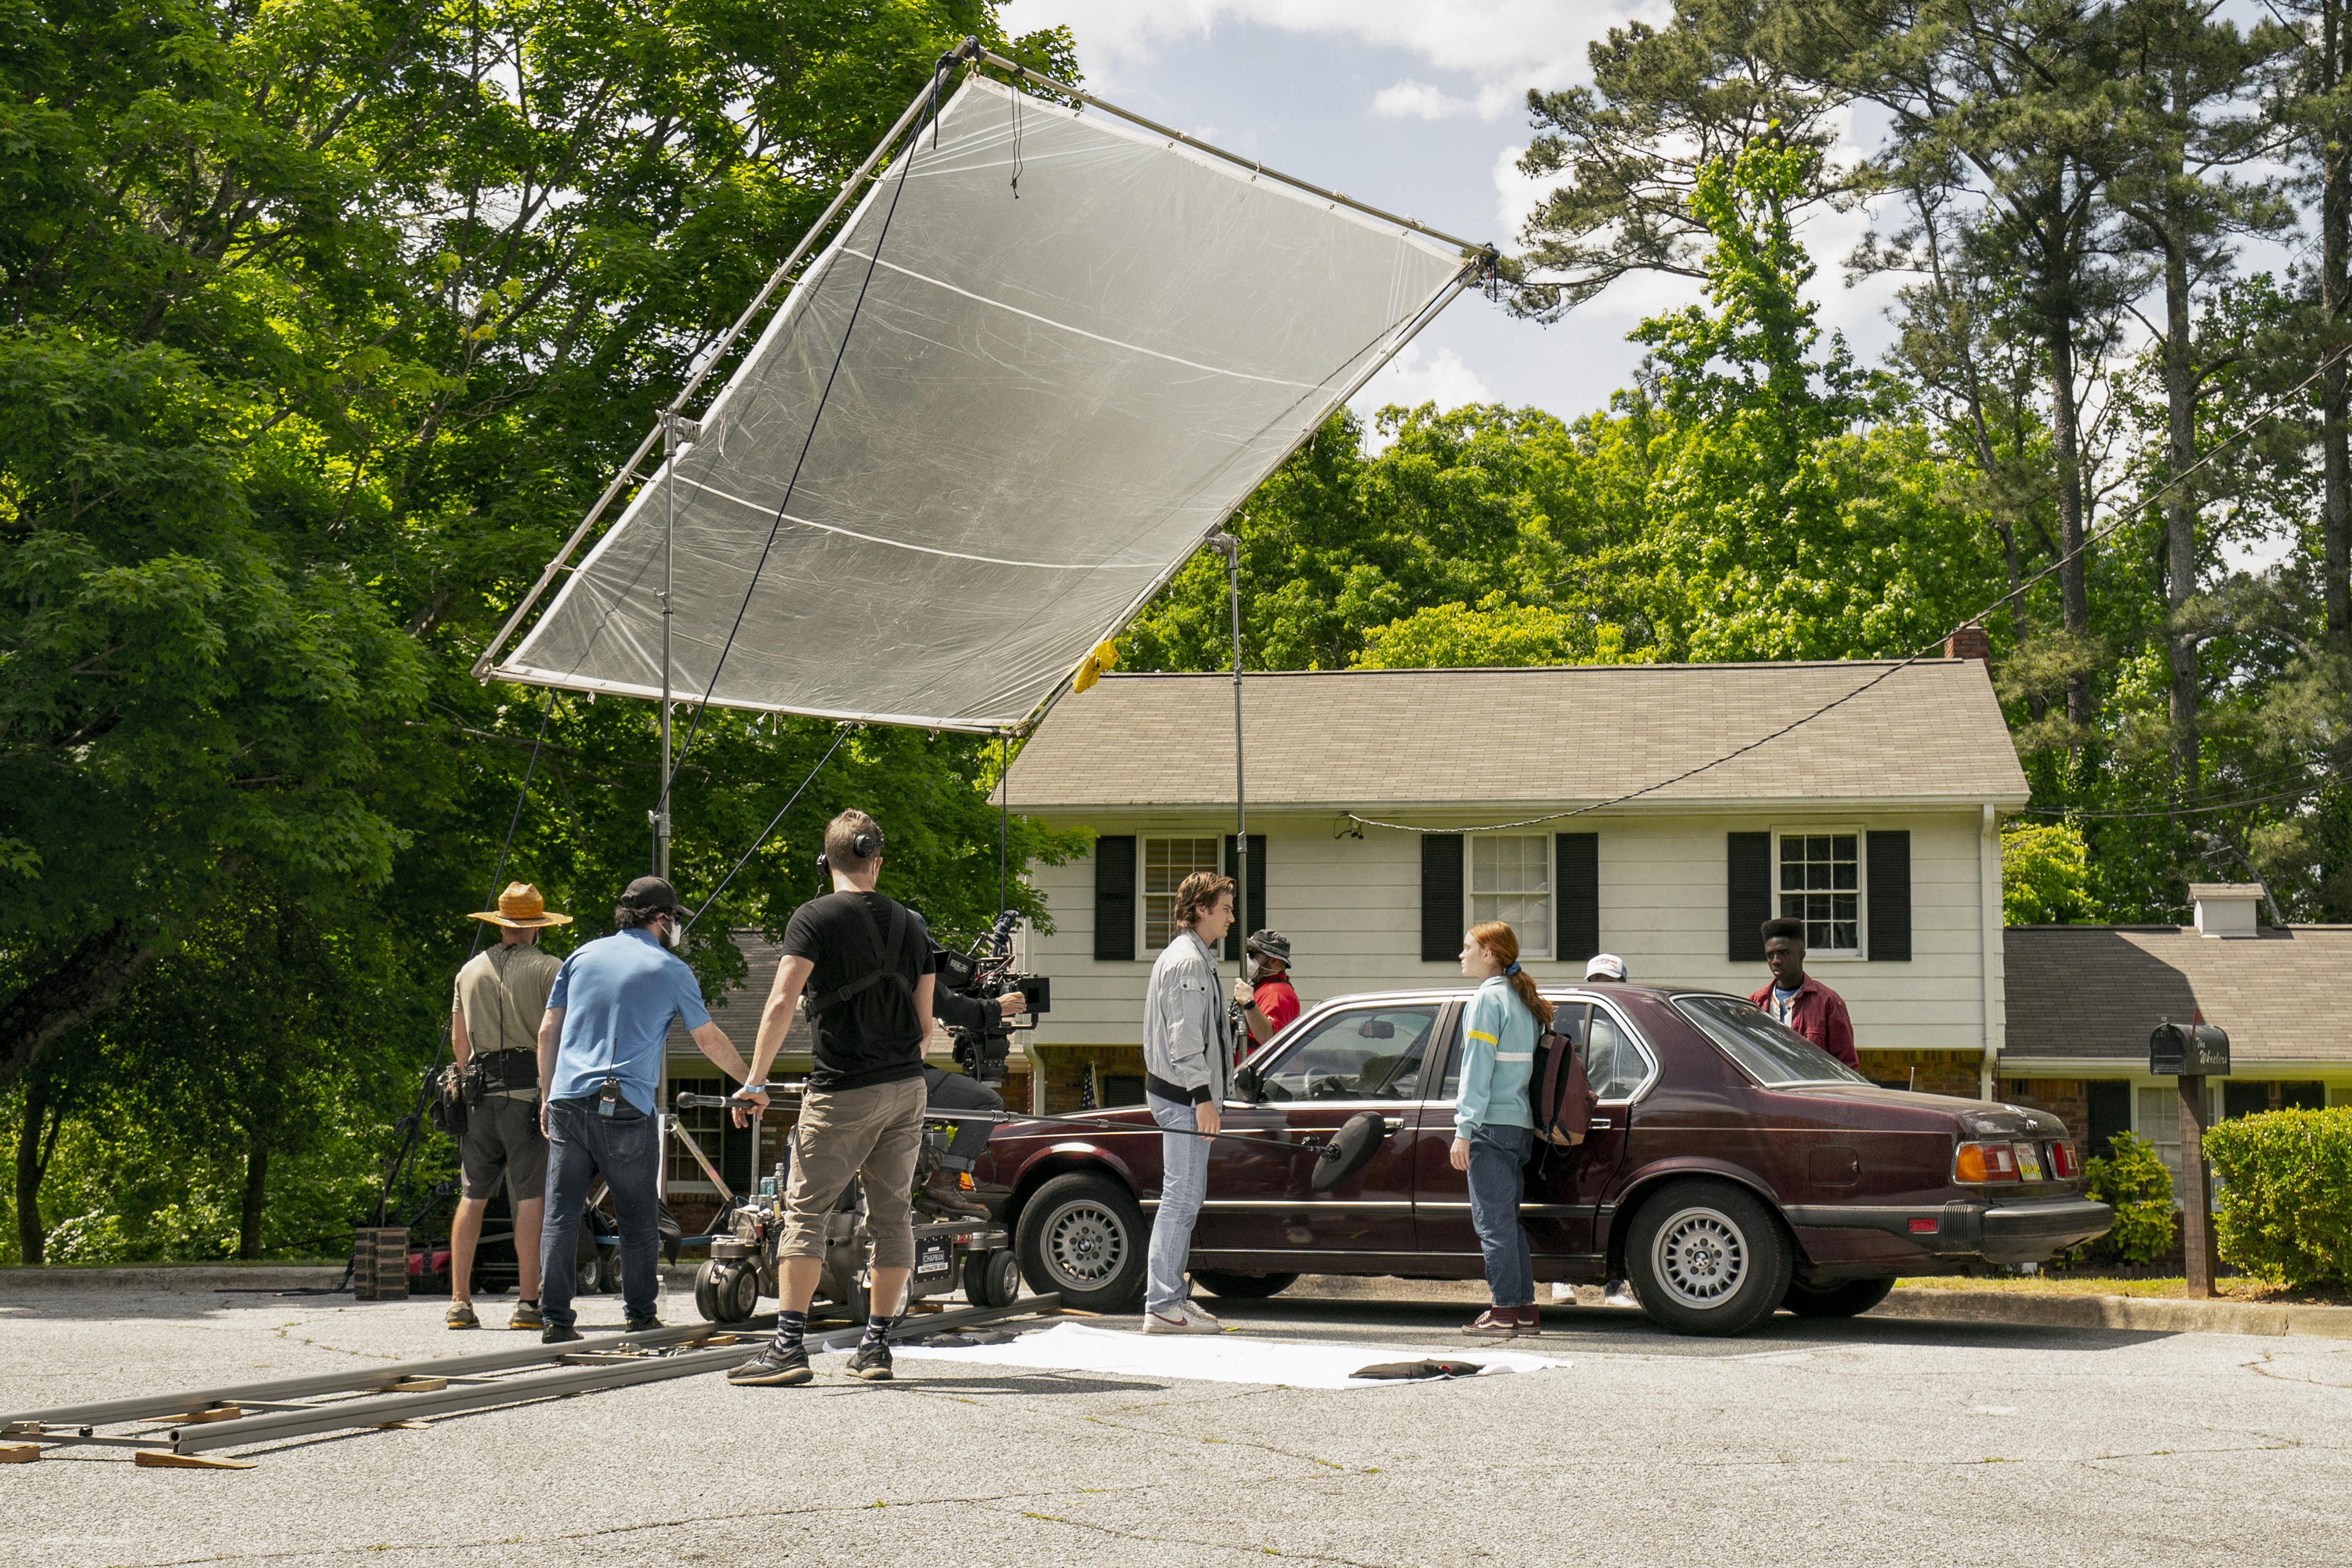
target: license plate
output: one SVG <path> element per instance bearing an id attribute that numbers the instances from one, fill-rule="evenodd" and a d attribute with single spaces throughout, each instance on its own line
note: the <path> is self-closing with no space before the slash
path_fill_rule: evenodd
<path id="1" fill-rule="evenodd" d="M 2035 1182 L 2045 1179 L 2038 1145 L 2020 1142 L 2013 1145 L 2021 1181 Z"/>
<path id="2" fill-rule="evenodd" d="M 950 1267 L 950 1252 L 945 1242 L 925 1242 L 919 1249 L 915 1274 L 925 1278 L 948 1273 Z"/>

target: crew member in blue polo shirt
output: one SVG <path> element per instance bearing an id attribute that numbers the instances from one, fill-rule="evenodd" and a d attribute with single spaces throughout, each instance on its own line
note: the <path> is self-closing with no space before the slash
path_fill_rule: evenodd
<path id="1" fill-rule="evenodd" d="M 555 977 L 538 1036 L 541 1118 L 549 1146 L 546 1211 L 541 1241 L 543 1342 L 580 1340 L 572 1307 L 579 1229 L 589 1190 L 600 1173 L 610 1189 L 619 1234 L 626 1328 L 633 1332 L 656 1328 L 657 1165 L 661 1152 L 656 1116 L 667 1035 L 675 1017 L 710 1062 L 740 1083 L 748 1080 L 745 1062 L 705 1009 L 695 974 L 674 951 L 683 944 L 681 909 L 669 882 L 648 876 L 630 883 L 614 912 L 615 933 L 575 948 Z M 764 1110 L 764 1092 L 751 1101 Z"/>

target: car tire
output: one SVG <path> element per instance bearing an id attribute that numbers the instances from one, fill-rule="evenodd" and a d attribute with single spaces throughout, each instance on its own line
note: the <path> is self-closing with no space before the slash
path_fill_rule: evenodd
<path id="1" fill-rule="evenodd" d="M 1891 1279 L 1853 1280 L 1821 1289 L 1809 1288 L 1792 1280 L 1780 1304 L 1797 1316 L 1812 1319 L 1851 1318 L 1865 1313 L 1886 1300 L 1895 1282 Z"/>
<path id="2" fill-rule="evenodd" d="M 1057 1175 L 1040 1187 L 1022 1209 L 1014 1246 L 1021 1270 L 1035 1290 L 1058 1294 L 1064 1306 L 1094 1312 L 1123 1312 L 1139 1307 L 1145 1288 L 1149 1236 L 1139 1204 L 1121 1184 L 1105 1176 L 1083 1172 Z"/>
<path id="3" fill-rule="evenodd" d="M 1015 1253 L 1007 1249 L 969 1255 L 963 1264 L 963 1287 L 968 1302 L 974 1307 L 998 1308 L 1011 1305 L 1019 1297 L 1023 1276 Z"/>
<path id="4" fill-rule="evenodd" d="M 1751 1193 L 1723 1181 L 1678 1181 L 1648 1198 L 1634 1215 L 1624 1260 L 1645 1316 L 1677 1334 L 1735 1336 L 1772 1314 L 1788 1293 L 1795 1251 L 1775 1214 Z"/>
<path id="5" fill-rule="evenodd" d="M 1261 1274 L 1196 1268 L 1191 1271 L 1192 1279 L 1220 1299 L 1234 1300 L 1260 1300 L 1273 1297 L 1295 1283 L 1301 1277 L 1297 1273 L 1268 1273 Z"/>

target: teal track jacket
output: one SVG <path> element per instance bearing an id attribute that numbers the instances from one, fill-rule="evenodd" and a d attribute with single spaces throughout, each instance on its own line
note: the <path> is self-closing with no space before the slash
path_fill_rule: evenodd
<path id="1" fill-rule="evenodd" d="M 1536 1034 L 1535 1019 L 1503 976 L 1486 980 L 1474 996 L 1465 1017 L 1463 1058 L 1454 1119 L 1457 1134 L 1464 1137 L 1481 1125 L 1503 1125 L 1533 1128 L 1528 1095 Z"/>

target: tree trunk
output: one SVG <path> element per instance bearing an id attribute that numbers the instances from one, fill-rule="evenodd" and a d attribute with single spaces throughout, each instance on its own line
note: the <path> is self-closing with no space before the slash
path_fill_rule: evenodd
<path id="1" fill-rule="evenodd" d="M 82 940 L 65 959 L 0 1004 L 0 1090 L 24 1074 L 55 1039 L 110 1008 L 131 982 L 154 956 L 154 933 L 123 920 Z"/>
<path id="2" fill-rule="evenodd" d="M 2324 476 L 2322 569 L 2328 639 L 2338 654 L 2352 654 L 2352 432 L 2347 432 L 2347 369 L 2344 358 L 2331 360 L 2322 383 Z M 2352 300 L 2352 145 L 2347 145 L 2347 126 L 2328 122 L 2318 138 L 2322 169 L 2320 287 L 2323 314 L 2322 353 L 2334 354 L 2346 345 L 2343 331 Z M 2333 95 L 2341 80 L 2345 26 L 2343 0 L 2329 0 L 2323 12 L 2322 91 Z"/>
<path id="3" fill-rule="evenodd" d="M 266 1197 L 268 1151 L 266 1144 L 257 1138 L 249 1145 L 240 1222 L 238 1258 L 247 1260 L 257 1259 L 261 1254 L 261 1226 Z"/>
<path id="4" fill-rule="evenodd" d="M 38 1203 L 47 1161 L 43 1132 L 48 1107 L 47 1084 L 36 1077 L 25 1084 L 16 1157 L 15 1199 L 20 1264 L 37 1268 L 45 1262 L 46 1237 Z"/>
<path id="5" fill-rule="evenodd" d="M 2084 556 L 2084 493 L 2080 466 L 2080 437 L 2071 317 L 2061 313 L 2048 321 L 2046 341 L 2051 370 L 2053 449 L 2057 466 L 2061 560 L 2059 574 L 2064 629 L 2078 638 L 2087 639 L 2089 632 L 2086 565 Z M 2091 672 L 2076 668 L 2066 679 L 2067 719 L 2079 731 L 2089 731 L 2096 715 Z"/>
<path id="6" fill-rule="evenodd" d="M 2199 637 L 2185 623 L 2186 609 L 2197 588 L 2197 506 L 2191 484 L 2179 484 L 2168 493 L 2165 508 L 2167 532 L 2170 713 L 2174 769 L 2179 790 L 2185 795 L 2195 790 L 2200 779 L 2199 699 Z M 2168 468 L 2176 480 L 2194 463 L 2196 379 L 2192 357 L 2189 282 L 2184 237 L 2177 228 L 2163 237 L 2166 318 L 2164 371 L 2168 405 Z"/>

